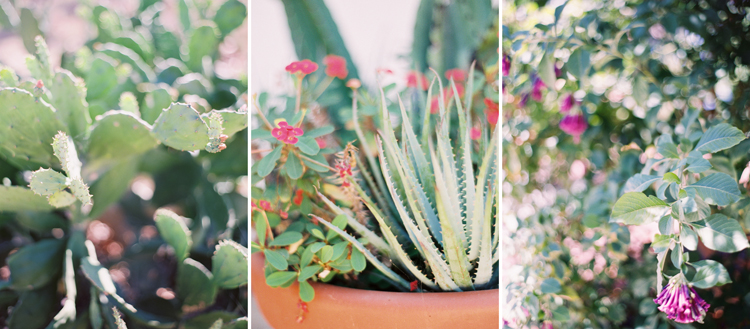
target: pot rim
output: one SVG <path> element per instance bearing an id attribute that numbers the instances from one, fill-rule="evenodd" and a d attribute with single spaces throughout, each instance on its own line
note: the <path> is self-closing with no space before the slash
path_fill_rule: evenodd
<path id="1" fill-rule="evenodd" d="M 385 300 L 389 301 L 394 298 L 402 300 L 410 300 L 422 302 L 426 299 L 433 299 L 440 300 L 448 298 L 455 303 L 476 303 L 476 300 L 482 300 L 481 305 L 485 305 L 491 308 L 499 309 L 499 305 L 500 293 L 499 288 L 483 290 L 454 292 L 400 292 L 359 289 L 334 285 L 320 282 L 310 282 L 315 291 L 315 298 L 313 302 L 322 295 L 328 296 L 335 295 L 338 300 L 344 298 L 349 302 L 353 302 L 371 304 L 376 304 L 381 303 Z M 252 255 L 252 265 L 251 270 L 256 280 L 255 284 L 265 284 L 265 277 L 264 273 L 265 259 L 262 253 L 257 252 Z M 297 290 L 300 282 L 294 282 L 289 288 Z M 273 286 L 268 288 L 276 289 Z M 456 307 L 453 303 L 451 307 Z"/>

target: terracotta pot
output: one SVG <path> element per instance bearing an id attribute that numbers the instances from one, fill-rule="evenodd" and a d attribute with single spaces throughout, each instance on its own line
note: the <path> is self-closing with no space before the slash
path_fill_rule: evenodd
<path id="1" fill-rule="evenodd" d="M 297 305 L 299 298 L 298 292 L 299 286 L 296 282 L 288 288 L 272 288 L 265 283 L 264 268 L 264 259 L 261 253 L 252 254 L 252 263 L 251 267 L 252 283 L 251 287 L 260 308 L 269 324 L 276 329 L 297 328 L 350 328 L 354 329 L 411 328 L 468 328 L 472 329 L 499 328 L 499 289 L 465 292 L 419 293 L 387 292 L 355 289 L 320 283 L 312 283 L 315 293 L 315 299 L 308 304 L 308 313 L 304 313 L 304 320 L 298 324 L 296 320 L 301 312 Z"/>

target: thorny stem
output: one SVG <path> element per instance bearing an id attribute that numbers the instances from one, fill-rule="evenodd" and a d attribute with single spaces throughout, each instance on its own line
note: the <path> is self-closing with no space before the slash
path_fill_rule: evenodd
<path id="1" fill-rule="evenodd" d="M 295 113 L 299 112 L 300 108 L 301 100 L 301 92 L 303 76 L 297 75 L 297 83 L 296 98 L 295 109 Z"/>
<path id="2" fill-rule="evenodd" d="M 261 212 L 266 223 L 266 234 L 270 237 L 270 241 L 274 239 L 273 234 L 273 230 L 272 232 L 271 227 L 266 214 L 265 210 L 261 211 Z"/>
<path id="3" fill-rule="evenodd" d="M 257 102 L 257 94 L 254 94 L 253 97 L 253 104 L 257 111 L 259 115 L 269 129 L 272 130 L 274 129 L 273 125 L 270 124 L 270 123 L 264 115 L 259 106 Z"/>
<path id="4" fill-rule="evenodd" d="M 321 163 L 312 159 L 308 157 L 301 154 L 301 153 L 297 155 L 299 156 L 299 157 L 308 161 L 312 163 L 326 168 L 331 171 L 335 171 L 335 169 L 331 167 L 326 164 Z"/>

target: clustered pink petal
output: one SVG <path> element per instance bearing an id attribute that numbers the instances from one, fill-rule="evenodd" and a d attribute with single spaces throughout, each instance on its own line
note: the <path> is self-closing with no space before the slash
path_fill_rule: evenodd
<path id="1" fill-rule="evenodd" d="M 560 112 L 565 113 L 569 112 L 573 107 L 574 106 L 578 104 L 576 100 L 572 94 L 570 94 L 564 98 L 563 99 L 560 105 Z"/>
<path id="2" fill-rule="evenodd" d="M 433 114 L 437 114 L 439 111 L 439 98 L 438 96 L 434 96 L 431 101 L 430 109 L 430 113 Z"/>
<path id="3" fill-rule="evenodd" d="M 427 90 L 429 86 L 428 85 L 428 81 L 426 77 L 422 74 L 418 72 L 414 71 L 412 71 L 407 74 L 407 87 L 417 88 L 421 88 L 423 90 Z"/>
<path id="4" fill-rule="evenodd" d="M 671 281 L 658 295 L 654 302 L 660 305 L 658 309 L 666 314 L 668 318 L 680 323 L 688 323 L 697 322 L 702 323 L 710 305 L 701 298 L 692 287 L 688 287 L 688 285 L 680 281 Z"/>
<path id="5" fill-rule="evenodd" d="M 332 77 L 336 77 L 343 80 L 347 77 L 348 71 L 346 65 L 346 59 L 340 56 L 334 55 L 327 55 L 323 60 L 323 62 L 326 66 L 325 74 Z"/>
<path id="6" fill-rule="evenodd" d="M 280 141 L 287 144 L 295 144 L 298 142 L 298 138 L 294 136 L 302 136 L 304 131 L 300 128 L 291 126 L 285 121 L 282 121 L 278 123 L 279 128 L 272 129 L 272 136 L 276 138 Z"/>
<path id="7" fill-rule="evenodd" d="M 559 126 L 561 130 L 568 134 L 573 136 L 576 143 L 580 142 L 580 135 L 584 133 L 588 126 L 587 120 L 581 113 L 573 115 L 566 115 L 560 122 Z"/>
<path id="8" fill-rule="evenodd" d="M 303 59 L 305 60 L 293 62 L 286 66 L 285 69 L 287 72 L 294 73 L 300 73 L 304 75 L 310 74 L 318 69 L 318 64 L 313 62 L 308 59 Z"/>

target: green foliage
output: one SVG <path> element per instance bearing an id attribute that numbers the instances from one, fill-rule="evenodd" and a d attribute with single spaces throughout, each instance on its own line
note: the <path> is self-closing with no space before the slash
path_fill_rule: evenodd
<path id="1" fill-rule="evenodd" d="M 0 234 L 14 252 L 6 259 L 12 276 L 0 294 L 11 294 L 15 300 L 1 299 L 0 318 L 6 318 L 10 328 L 126 328 L 156 328 L 195 327 L 193 320 L 221 306 L 236 311 L 221 313 L 224 328 L 246 324 L 247 294 L 247 250 L 235 241 L 246 241 L 247 198 L 236 187 L 246 173 L 247 113 L 242 95 L 247 88 L 246 76 L 235 78 L 218 77 L 214 72 L 220 42 L 245 22 L 245 6 L 237 1 L 216 4 L 219 11 L 201 9 L 192 13 L 198 19 L 178 37 L 164 28 L 167 13 L 161 1 L 144 1 L 133 17 L 125 17 L 117 10 L 85 3 L 77 4 L 76 13 L 97 27 L 94 37 L 74 53 L 49 52 L 32 9 L 14 7 L 28 4 L 0 1 L 3 13 L 22 18 L 6 31 L 20 34 L 31 55 L 25 61 L 31 76 L 20 79 L 13 70 L 0 64 L 0 114 L 4 119 L 0 134 Z M 160 280 L 134 286 L 111 273 L 124 263 L 135 273 L 145 268 L 158 270 Z M 176 253 L 162 257 L 158 249 L 161 240 L 144 236 L 153 225 Z M 107 226 L 112 240 L 99 240 L 88 233 Z M 162 286 L 177 293 L 172 302 L 151 290 Z M 167 203 L 174 212 L 158 209 L 155 223 L 148 220 L 149 213 Z M 199 328 L 208 328 L 216 319 L 206 323 L 196 322 Z M 67 299 L 61 304 L 57 286 Z M 176 281 L 161 280 L 175 273 Z M 117 256 L 109 247 L 120 247 Z M 162 264 L 178 264 L 173 268 L 165 268 Z M 135 294 L 123 290 L 135 286 Z M 175 212 L 200 220 L 176 216 Z M 221 247 L 212 259 L 217 243 Z M 206 268 L 214 265 L 214 274 Z M 223 261 L 232 266 L 218 266 Z"/>

